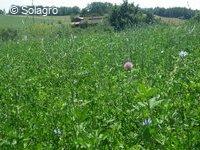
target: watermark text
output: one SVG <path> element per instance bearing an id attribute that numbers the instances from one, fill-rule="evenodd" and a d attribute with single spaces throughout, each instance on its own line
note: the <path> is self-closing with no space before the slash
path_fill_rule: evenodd
<path id="1" fill-rule="evenodd" d="M 59 13 L 58 8 L 54 7 L 47 7 L 31 6 L 13 6 L 15 5 L 11 6 L 9 13 L 13 15 L 40 15 L 44 16 L 53 15 L 57 15 Z"/>

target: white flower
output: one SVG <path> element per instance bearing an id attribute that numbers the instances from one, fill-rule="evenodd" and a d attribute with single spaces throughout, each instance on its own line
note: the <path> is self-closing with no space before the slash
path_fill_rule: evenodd
<path id="1" fill-rule="evenodd" d="M 58 128 L 57 128 L 53 130 L 54 134 L 59 135 L 61 135 L 61 130 Z"/>
<path id="2" fill-rule="evenodd" d="M 152 121 L 149 117 L 148 119 L 146 119 L 143 121 L 143 125 L 146 126 L 150 125 L 152 122 Z"/>
<path id="3" fill-rule="evenodd" d="M 188 52 L 184 51 L 180 51 L 179 54 L 180 57 L 183 58 L 187 56 L 188 54 Z"/>

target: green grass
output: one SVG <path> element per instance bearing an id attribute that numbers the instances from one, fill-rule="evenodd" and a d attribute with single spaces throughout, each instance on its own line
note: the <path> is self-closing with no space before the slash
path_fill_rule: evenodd
<path id="1" fill-rule="evenodd" d="M 76 29 L 74 30 L 58 29 L 62 33 L 58 38 L 57 33 L 53 31 L 59 27 L 55 26 L 48 34 L 34 36 L 29 34 L 27 42 L 21 39 L 14 41 L 2 42 L 0 46 L 0 121 L 0 149 L 111 149 L 198 149 L 200 144 L 199 140 L 200 136 L 199 128 L 200 118 L 200 109 L 199 105 L 200 97 L 200 25 L 191 26 L 186 24 L 177 26 L 161 25 L 156 25 L 140 27 L 120 32 L 114 32 L 108 29 L 93 28 L 85 30 Z M 130 71 L 124 71 L 123 65 L 126 60 L 131 60 L 134 64 L 134 68 Z M 184 58 L 180 58 L 178 53 L 182 50 L 187 51 L 189 55 Z M 144 120 L 150 118 L 152 122 L 148 125 L 143 125 Z"/>
<path id="2" fill-rule="evenodd" d="M 70 17 L 68 16 L 45 16 L 47 17 L 41 16 L 4 16 L 0 15 L 0 19 L 1 25 L 0 23 L 0 28 L 8 28 L 6 27 L 12 28 L 16 28 L 20 29 L 31 25 L 37 23 L 42 23 L 49 24 L 56 23 L 60 22 L 64 24 L 69 24 L 70 22 Z"/>

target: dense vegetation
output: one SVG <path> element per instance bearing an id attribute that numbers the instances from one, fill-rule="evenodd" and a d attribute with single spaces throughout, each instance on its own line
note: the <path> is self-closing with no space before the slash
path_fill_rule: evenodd
<path id="1" fill-rule="evenodd" d="M 198 12 L 190 21 L 178 19 L 171 19 L 170 22 L 177 21 L 173 24 L 167 22 L 165 17 L 151 24 L 150 22 L 155 19 L 151 14 L 125 1 L 122 5 L 113 7 L 109 20 L 114 29 L 105 23 L 85 29 L 70 27 L 70 17 L 50 16 L 45 17 L 37 16 L 33 17 L 15 16 L 0 16 L 0 122 L 0 149 L 85 149 L 131 149 L 135 150 L 146 149 L 199 149 L 200 145 L 200 106 L 200 25 L 199 20 L 200 16 Z M 104 13 L 100 8 L 94 10 L 88 7 L 88 11 L 93 14 Z M 132 64 L 127 70 L 126 64 Z"/>
<path id="2" fill-rule="evenodd" d="M 125 30 L 121 32 L 115 32 L 105 27 L 94 27 L 84 30 L 71 28 L 55 21 L 54 24 L 44 24 L 35 22 L 27 27 L 19 29 L 17 38 L 0 41 L 0 109 L 0 149 L 106 149 L 199 149 L 199 139 L 200 111 L 199 107 L 200 89 L 200 34 L 200 25 L 187 23 L 176 26 L 157 24 Z M 123 65 L 125 61 L 132 61 L 135 67 L 130 71 L 124 70 Z"/>
<path id="3" fill-rule="evenodd" d="M 194 21 L 200 23 L 200 12 L 195 13 L 197 14 L 191 19 Z"/>
<path id="4" fill-rule="evenodd" d="M 110 14 L 112 10 L 113 6 L 111 3 L 104 2 L 106 3 L 100 2 L 94 2 L 90 4 L 86 7 L 87 8 L 82 9 L 81 14 L 81 16 L 102 16 L 106 14 Z"/>
<path id="5" fill-rule="evenodd" d="M 141 23 L 153 23 L 154 21 L 154 16 L 150 13 L 146 13 L 146 14 L 141 11 L 138 6 L 136 6 L 132 3 L 133 4 L 129 4 L 127 0 L 125 0 L 123 4 L 119 6 L 115 6 L 113 9 L 109 19 L 111 26 L 112 26 L 117 30 L 122 30 L 126 28 L 127 27 L 131 27 L 135 25 L 137 25 Z"/>

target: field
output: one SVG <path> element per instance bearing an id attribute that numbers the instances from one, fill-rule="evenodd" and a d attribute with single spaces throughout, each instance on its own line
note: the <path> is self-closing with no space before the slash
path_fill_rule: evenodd
<path id="1" fill-rule="evenodd" d="M 0 25 L 0 29 L 3 28 L 9 27 L 12 28 L 22 28 L 22 29 L 32 24 L 44 23 L 45 24 L 57 23 L 60 22 L 68 24 L 70 23 L 70 17 L 68 16 L 64 17 L 66 16 L 55 16 L 57 17 L 51 16 L 1 16 L 0 14 L 0 20 L 1 24 Z"/>
<path id="2" fill-rule="evenodd" d="M 166 17 L 154 16 L 161 21 L 163 23 L 165 23 L 171 25 L 179 25 L 184 24 L 185 20 L 176 18 L 168 18 Z"/>
<path id="3" fill-rule="evenodd" d="M 116 32 L 108 27 L 97 26 L 86 29 L 72 29 L 65 23 L 58 24 L 56 19 L 53 24 L 36 22 L 27 27 L 19 26 L 19 37 L 14 40 L 0 41 L 0 132 L 0 149 L 124 149 L 131 149 L 135 150 L 144 149 L 199 149 L 200 145 L 200 66 L 200 25 L 186 22 L 176 25 L 170 24 L 156 24 L 147 26 L 137 27 L 120 32 Z M 20 17 L 13 19 L 6 15 L 8 23 L 4 26 L 15 24 L 14 28 L 18 28 L 17 21 L 20 25 Z M 134 65 L 133 69 L 129 71 L 124 70 L 123 66 L 126 61 L 132 61 Z M 187 52 L 186 55 L 181 55 L 180 51 Z"/>

